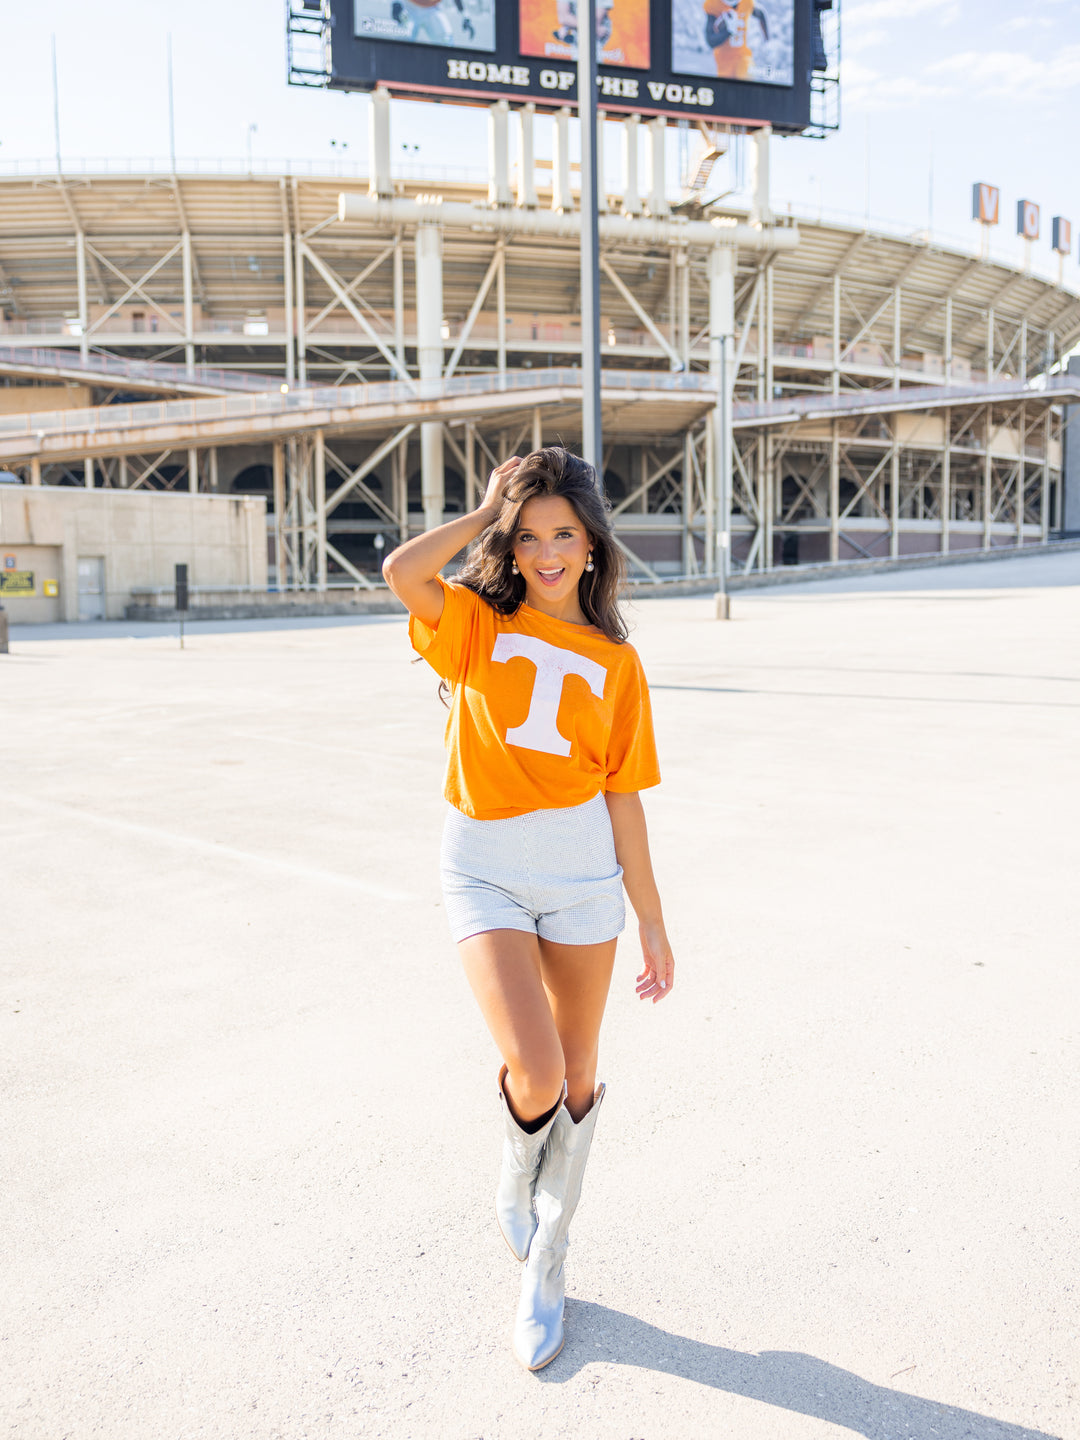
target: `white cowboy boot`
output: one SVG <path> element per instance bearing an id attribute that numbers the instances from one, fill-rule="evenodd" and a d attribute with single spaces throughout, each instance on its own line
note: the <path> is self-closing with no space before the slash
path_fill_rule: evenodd
<path id="1" fill-rule="evenodd" d="M 507 1069 L 504 1064 L 499 1075 L 499 1092 L 503 1114 L 505 1135 L 502 1156 L 502 1166 L 496 1194 L 496 1215 L 501 1232 L 508 1246 L 518 1260 L 525 1261 L 537 1224 L 533 1201 L 533 1194 L 545 1144 L 563 1104 L 565 1087 L 558 1103 L 559 1109 L 543 1127 L 534 1133 L 525 1132 L 517 1123 L 507 1100 L 504 1085 Z"/>
<path id="2" fill-rule="evenodd" d="M 597 1088 L 591 1110 L 575 1125 L 565 1105 L 557 1113 L 543 1156 L 533 1196 L 538 1223 L 523 1273 L 521 1296 L 514 1329 L 514 1353 L 528 1370 L 538 1370 L 554 1359 L 563 1347 L 564 1262 L 568 1246 L 568 1230 L 579 1200 L 583 1175 L 605 1086 L 601 1084 Z"/>

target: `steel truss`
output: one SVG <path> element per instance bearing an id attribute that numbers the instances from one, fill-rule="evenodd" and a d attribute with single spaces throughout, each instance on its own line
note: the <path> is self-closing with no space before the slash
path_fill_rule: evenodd
<path id="1" fill-rule="evenodd" d="M 1026 274 L 916 241 L 802 221 L 797 249 L 769 247 L 788 227 L 769 225 L 768 196 L 755 196 L 756 229 L 729 211 L 719 225 L 668 219 L 660 200 L 630 192 L 602 201 L 601 301 L 606 360 L 615 368 L 706 374 L 743 404 L 800 396 L 839 400 L 929 383 L 957 387 L 955 406 L 741 425 L 726 452 L 715 409 L 643 424 L 618 405 L 606 417 L 605 471 L 618 533 L 638 576 L 714 573 L 730 484 L 733 563 L 745 571 L 800 560 L 1045 540 L 1059 522 L 1061 407 L 1035 389 L 1010 404 L 969 399 L 981 383 L 1043 376 L 1080 337 L 1080 296 Z M 419 185 L 371 179 L 374 198 L 343 223 L 337 216 L 341 182 L 281 175 L 266 178 L 150 177 L 1 183 L 15 224 L 0 227 L 0 342 L 148 360 L 180 359 L 193 384 L 199 365 L 260 372 L 290 388 L 397 380 L 417 393 L 432 376 L 518 376 L 531 368 L 575 365 L 580 351 L 573 201 L 564 175 L 546 192 L 519 179 L 516 207 L 466 185 L 440 185 L 440 205 Z M 11 462 L 33 482 L 233 490 L 239 476 L 264 471 L 278 584 L 300 588 L 372 583 L 376 534 L 390 544 L 475 500 L 487 469 L 514 449 L 581 437 L 575 404 L 535 407 L 526 396 L 496 417 L 439 413 L 350 435 L 300 427 L 292 437 L 101 456 L 85 463 Z M 95 401 L 128 399 L 119 383 L 94 384 Z"/>

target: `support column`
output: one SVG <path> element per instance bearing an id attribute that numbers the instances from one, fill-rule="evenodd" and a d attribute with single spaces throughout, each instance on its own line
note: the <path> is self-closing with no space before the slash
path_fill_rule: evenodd
<path id="1" fill-rule="evenodd" d="M 941 490 L 940 510 L 941 514 L 941 534 L 940 549 L 942 554 L 948 554 L 950 547 L 950 528 L 952 505 L 951 466 L 951 409 L 947 408 L 943 410 L 944 436 L 944 447 L 942 457 Z"/>
<path id="2" fill-rule="evenodd" d="M 208 488 L 210 492 L 215 494 L 219 493 L 219 483 L 218 450 L 217 446 L 210 446 L 208 450 Z"/>
<path id="3" fill-rule="evenodd" d="M 752 132 L 751 139 L 751 163 L 752 201 L 749 219 L 750 223 L 763 226 L 771 224 L 774 218 L 770 202 L 770 152 L 771 126 L 766 125 Z"/>
<path id="4" fill-rule="evenodd" d="M 720 573 L 722 583 L 726 581 L 728 552 L 730 542 L 731 386 L 730 366 L 733 355 L 735 250 L 726 246 L 715 246 L 709 253 L 709 369 L 718 393 L 718 403 L 709 414 L 710 442 L 708 448 L 706 511 L 706 540 L 705 573 L 714 574 Z"/>
<path id="5" fill-rule="evenodd" d="M 89 348 L 88 326 L 89 326 L 85 237 L 80 229 L 75 233 L 78 310 L 80 327 L 80 354 L 84 363 L 88 360 Z"/>
<path id="6" fill-rule="evenodd" d="M 95 484 L 94 475 L 94 461 L 87 457 L 84 461 L 84 486 L 89 489 L 93 489 Z"/>
<path id="7" fill-rule="evenodd" d="M 1066 477 L 1063 463 L 1059 472 L 1059 480 L 1057 488 L 1057 516 L 1051 518 L 1050 509 L 1050 450 L 1052 438 L 1052 409 L 1047 405 L 1044 415 L 1043 453 L 1044 457 L 1042 471 L 1041 500 L 1041 542 L 1047 543 L 1052 523 L 1055 529 L 1061 529 L 1063 522 L 1063 493 Z"/>
<path id="8" fill-rule="evenodd" d="M 774 341 L 775 317 L 775 290 L 773 266 L 771 262 L 766 266 L 765 279 L 765 336 L 764 334 L 766 401 L 774 400 Z"/>
<path id="9" fill-rule="evenodd" d="M 395 356 L 402 374 L 407 373 L 405 357 L 404 310 L 404 241 L 400 229 L 395 235 L 395 242 L 392 262 L 393 272 L 394 342 Z"/>
<path id="10" fill-rule="evenodd" d="M 829 560 L 834 563 L 839 560 L 840 522 L 839 499 L 839 470 L 840 448 L 839 423 L 835 418 L 831 423 L 830 464 L 828 482 L 828 501 L 830 528 L 830 537 Z"/>
<path id="11" fill-rule="evenodd" d="M 542 435 L 542 416 L 541 407 L 535 406 L 532 412 L 532 427 L 531 450 L 535 452 L 541 449 L 543 444 Z"/>
<path id="12" fill-rule="evenodd" d="M 295 381 L 295 344 L 294 335 L 295 317 L 293 297 L 293 268 L 292 235 L 286 230 L 282 235 L 283 251 L 284 307 L 285 317 L 286 382 L 291 387 Z"/>
<path id="13" fill-rule="evenodd" d="M 182 236 L 182 269 L 185 370 L 189 377 L 193 375 L 195 362 L 194 335 L 193 270 L 192 244 L 190 234 L 185 230 Z"/>
<path id="14" fill-rule="evenodd" d="M 1016 546 L 1022 548 L 1025 501 L 1026 473 L 1025 468 L 1026 433 L 1026 403 L 1022 401 L 1020 407 L 1020 439 L 1017 474 L 1015 482 L 1016 536 Z"/>
<path id="15" fill-rule="evenodd" d="M 769 430 L 765 438 L 765 464 L 762 477 L 761 509 L 762 529 L 761 569 L 770 571 L 773 567 L 773 541 L 774 503 L 773 499 L 775 490 L 774 478 L 777 466 L 777 444 Z"/>
<path id="16" fill-rule="evenodd" d="M 409 537 L 408 482 L 408 454 L 409 440 L 407 435 L 395 449 L 393 455 L 392 478 L 394 499 L 393 508 L 398 520 L 398 543 L 404 543 Z"/>
<path id="17" fill-rule="evenodd" d="M 490 205 L 501 208 L 510 207 L 513 199 L 510 180 L 509 145 L 509 103 L 505 100 L 498 100 L 489 107 L 489 173 L 488 200 Z"/>
<path id="18" fill-rule="evenodd" d="M 605 111 L 598 109 L 596 117 L 595 148 L 595 164 L 597 179 L 597 213 L 607 213 L 609 208 L 608 204 L 604 162 L 604 142 L 607 116 Z"/>
<path id="19" fill-rule="evenodd" d="M 946 384 L 952 383 L 953 356 L 953 300 L 951 294 L 946 298 L 945 315 L 945 337 L 944 376 Z"/>
<path id="20" fill-rule="evenodd" d="M 517 189 L 517 204 L 524 208 L 536 208 L 538 204 L 535 181 L 535 153 L 534 130 L 535 106 L 534 102 L 529 102 L 517 110 L 519 130 L 519 147 Z"/>
<path id="21" fill-rule="evenodd" d="M 283 591 L 287 588 L 288 570 L 284 549 L 285 491 L 285 473 L 284 442 L 276 439 L 273 443 L 272 473 L 273 477 L 273 524 L 276 583 L 277 591 Z"/>
<path id="22" fill-rule="evenodd" d="M 992 430 L 991 415 L 991 406 L 987 405 L 984 428 L 984 455 L 982 497 L 983 507 L 983 550 L 989 550 L 991 546 L 992 500 L 992 474 L 991 439 Z"/>
<path id="23" fill-rule="evenodd" d="M 766 338 L 767 334 L 766 315 L 766 284 L 762 275 L 758 291 L 756 307 L 757 351 L 755 393 L 758 403 L 763 403 L 768 398 L 766 388 L 767 351 Z M 750 323 L 749 315 L 746 324 Z"/>
<path id="24" fill-rule="evenodd" d="M 504 381 L 507 370 L 506 321 L 506 278 L 505 255 L 505 237 L 500 236 L 497 245 L 498 264 L 496 274 L 497 347 L 496 352 L 498 374 Z"/>
<path id="25" fill-rule="evenodd" d="M 658 116 L 647 122 L 649 165 L 649 181 L 648 206 L 649 214 L 653 217 L 665 217 L 670 213 L 666 197 L 666 119 L 662 116 Z"/>
<path id="26" fill-rule="evenodd" d="M 678 321 L 676 342 L 684 373 L 688 373 L 690 369 L 690 271 L 689 256 L 685 247 L 681 247 L 675 252 L 676 273 L 678 284 Z"/>
<path id="27" fill-rule="evenodd" d="M 327 552 L 326 547 L 327 533 L 326 489 L 325 442 L 324 431 L 320 428 L 315 431 L 313 460 L 314 502 L 316 525 L 316 589 L 321 592 L 327 591 Z"/>
<path id="28" fill-rule="evenodd" d="M 475 423 L 471 421 L 467 421 L 464 427 L 463 442 L 466 468 L 465 479 L 466 512 L 470 512 L 478 507 L 479 501 L 477 490 L 475 463 L 476 456 Z"/>
<path id="29" fill-rule="evenodd" d="M 633 113 L 623 121 L 623 145 L 624 179 L 623 212 L 629 215 L 639 215 L 642 210 L 639 181 L 639 144 L 640 116 Z"/>
<path id="30" fill-rule="evenodd" d="M 841 282 L 840 277 L 837 273 L 833 278 L 832 335 L 832 352 L 831 389 L 834 396 L 838 396 L 840 389 L 840 359 L 841 345 L 840 322 L 841 298 Z"/>
<path id="31" fill-rule="evenodd" d="M 297 364 L 298 382 L 301 387 L 307 387 L 306 342 L 306 312 L 305 261 L 300 244 L 295 247 L 296 307 L 297 324 L 296 328 Z"/>
<path id="32" fill-rule="evenodd" d="M 424 223 L 417 228 L 415 243 L 417 331 L 418 364 L 421 381 L 441 379 L 444 361 L 444 347 L 442 335 L 443 300 L 442 249 L 442 233 L 438 224 Z M 425 529 L 430 530 L 442 524 L 445 505 L 445 480 L 442 423 L 429 420 L 420 426 L 421 460 L 421 487 Z"/>
<path id="33" fill-rule="evenodd" d="M 393 193 L 391 174 L 391 139 L 390 92 L 380 85 L 371 95 L 369 117 L 369 193 L 370 198 L 391 198 Z"/>
<path id="34" fill-rule="evenodd" d="M 890 461 L 890 497 L 889 504 L 890 526 L 890 558 L 899 557 L 899 535 L 900 479 L 899 475 L 900 453 L 897 418 L 894 414 L 892 418 L 893 434 Z"/>
<path id="35" fill-rule="evenodd" d="M 689 430 L 684 434 L 683 445 L 682 478 L 682 572 L 686 577 L 695 573 L 697 569 L 692 527 L 694 505 L 694 471 L 693 456 L 694 442 Z"/>
<path id="36" fill-rule="evenodd" d="M 198 452 L 196 448 L 188 447 L 187 454 L 188 488 L 190 493 L 194 494 L 198 493 L 199 487 L 198 458 Z"/>
<path id="37" fill-rule="evenodd" d="M 570 109 L 564 106 L 555 112 L 553 119 L 552 210 L 567 213 L 573 210 L 570 178 L 569 129 Z"/>

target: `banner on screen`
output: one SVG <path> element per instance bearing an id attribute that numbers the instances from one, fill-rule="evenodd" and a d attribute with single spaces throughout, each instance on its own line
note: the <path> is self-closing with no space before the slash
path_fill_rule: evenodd
<path id="1" fill-rule="evenodd" d="M 795 0 L 672 0 L 672 70 L 677 73 L 786 86 L 793 84 L 795 44 Z"/>
<path id="2" fill-rule="evenodd" d="M 354 32 L 357 38 L 372 40 L 376 39 L 490 52 L 495 50 L 495 0 L 354 0 Z"/>
<path id="3" fill-rule="evenodd" d="M 601 64 L 648 70 L 650 63 L 650 0 L 597 0 L 597 45 Z M 577 57 L 577 0 L 519 0 L 519 49 L 522 56 L 575 61 Z"/>
<path id="4" fill-rule="evenodd" d="M 811 123 L 811 39 L 816 0 L 598 0 L 599 98 L 608 114 L 629 113 L 748 125 L 770 124 L 779 134 L 798 134 Z M 443 99 L 451 103 L 532 102 L 541 110 L 576 106 L 579 0 L 331 0 L 331 87 L 370 91 L 382 85 L 396 95 Z"/>

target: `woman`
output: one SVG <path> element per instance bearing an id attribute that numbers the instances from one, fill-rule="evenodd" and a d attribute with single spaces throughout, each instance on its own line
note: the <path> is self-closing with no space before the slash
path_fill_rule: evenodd
<path id="1" fill-rule="evenodd" d="M 515 1354 L 532 1371 L 553 1361 L 563 1345 L 563 1260 L 604 1086 L 596 1083 L 598 1040 L 627 893 L 638 918 L 644 961 L 636 992 L 655 1003 L 671 991 L 674 967 L 653 874 L 639 790 L 659 782 L 647 687 L 617 604 L 623 562 L 592 466 L 555 446 L 494 469 L 481 507 L 394 549 L 382 567 L 389 586 L 410 610 L 410 639 L 451 690 L 442 865 L 445 907 L 467 976 L 504 1063 L 498 1081 L 506 1137 L 495 1209 L 503 1237 L 525 1267 L 514 1335 Z M 458 552 L 480 538 L 452 585 L 438 573 Z"/>

